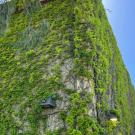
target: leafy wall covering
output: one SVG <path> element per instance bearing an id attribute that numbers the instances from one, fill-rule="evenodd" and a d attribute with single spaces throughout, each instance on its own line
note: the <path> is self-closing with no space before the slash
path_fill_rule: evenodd
<path id="1" fill-rule="evenodd" d="M 35 0 L 12 0 L 0 5 L 0 135 L 135 135 L 135 92 L 119 51 L 117 44 L 107 19 L 105 11 L 103 6 L 101 0 L 50 0 L 42 2 Z M 59 111 L 57 121 L 62 120 L 62 126 L 58 124 L 56 129 L 52 129 L 53 121 L 48 128 L 49 117 L 54 117 L 52 116 L 43 115 L 44 110 L 40 105 L 41 101 L 49 96 L 56 94 L 56 100 L 64 100 L 63 96 L 67 95 L 68 99 L 67 108 L 63 111 Z M 77 80 L 83 80 L 85 84 L 90 81 L 89 91 L 82 88 L 77 88 L 76 84 L 80 85 L 82 83 Z M 117 118 L 117 122 L 113 122 L 108 119 L 108 112 L 113 112 Z M 90 104 L 95 105 L 95 113 L 89 116 Z M 70 83 L 68 88 L 64 79 L 65 75 L 69 83 L 73 78 L 73 87 Z M 67 69 L 68 75 L 63 68 L 64 65 L 72 67 Z M 55 116 L 53 120 L 56 120 Z"/>

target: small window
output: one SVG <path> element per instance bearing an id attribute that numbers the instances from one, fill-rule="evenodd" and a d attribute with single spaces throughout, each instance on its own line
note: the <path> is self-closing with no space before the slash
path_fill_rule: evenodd
<path id="1" fill-rule="evenodd" d="M 41 103 L 41 107 L 45 109 L 52 109 L 56 107 L 56 102 L 52 97 L 48 97 L 47 99 L 42 101 Z"/>
<path id="2" fill-rule="evenodd" d="M 45 4 L 49 2 L 49 0 L 40 0 L 41 5 L 42 4 Z"/>

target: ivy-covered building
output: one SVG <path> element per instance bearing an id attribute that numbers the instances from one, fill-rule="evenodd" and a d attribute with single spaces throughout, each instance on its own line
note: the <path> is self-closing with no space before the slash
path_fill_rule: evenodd
<path id="1" fill-rule="evenodd" d="M 135 92 L 127 70 L 124 64 L 114 36 L 111 28 L 108 22 L 104 8 L 101 0 L 18 0 L 11 0 L 0 4 L 0 135 L 135 135 Z"/>

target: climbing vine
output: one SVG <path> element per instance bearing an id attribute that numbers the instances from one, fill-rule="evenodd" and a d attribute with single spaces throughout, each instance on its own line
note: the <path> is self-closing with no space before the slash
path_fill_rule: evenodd
<path id="1" fill-rule="evenodd" d="M 0 4 L 0 81 L 0 134 L 3 135 L 7 134 L 16 135 L 37 135 L 41 134 L 58 135 L 64 132 L 68 135 L 101 135 L 107 133 L 108 135 L 117 134 L 129 135 L 134 132 L 135 126 L 135 109 L 134 105 L 135 101 L 135 93 L 128 73 L 123 62 L 115 39 L 105 13 L 101 0 L 83 0 L 85 1 L 77 0 L 54 0 L 43 4 L 35 0 L 11 0 L 11 1 Z M 40 106 L 40 101 L 45 98 L 58 92 L 60 90 L 69 94 L 69 102 L 68 111 L 60 112 L 60 118 L 65 123 L 65 127 L 54 131 L 47 131 L 47 116 L 42 115 L 42 109 Z M 79 93 L 76 89 L 68 89 L 63 81 L 62 69 L 65 62 L 68 59 L 72 60 L 72 67 L 70 70 L 70 75 L 78 79 L 85 78 L 91 82 L 93 82 L 93 93 L 82 89 Z M 118 122 L 112 123 L 107 117 L 106 112 L 108 112 L 112 109 L 117 114 Z M 92 116 L 89 113 L 93 95 L 95 96 L 97 116 Z"/>

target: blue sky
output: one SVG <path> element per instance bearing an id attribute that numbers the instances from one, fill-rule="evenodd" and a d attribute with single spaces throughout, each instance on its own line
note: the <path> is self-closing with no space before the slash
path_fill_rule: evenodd
<path id="1" fill-rule="evenodd" d="M 111 10 L 111 12 L 110 13 L 107 9 L 108 18 L 110 22 L 114 33 L 118 43 L 118 45 L 120 49 L 121 53 L 123 57 L 124 62 L 130 74 L 132 81 L 135 87 L 135 0 L 103 0 L 103 5 L 104 3 L 105 8 Z"/>

